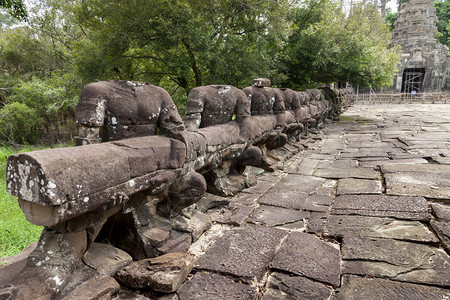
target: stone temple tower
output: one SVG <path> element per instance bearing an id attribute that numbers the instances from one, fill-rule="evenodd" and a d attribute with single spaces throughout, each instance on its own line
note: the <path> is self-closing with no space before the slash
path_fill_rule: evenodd
<path id="1" fill-rule="evenodd" d="M 395 28 L 393 38 L 393 44 L 399 44 L 402 48 L 401 59 L 399 65 L 399 72 L 394 79 L 394 87 L 397 92 L 401 92 L 410 93 L 414 91 L 419 92 L 434 92 L 450 89 L 450 64 L 446 46 L 438 43 L 435 37 L 437 31 L 436 24 L 437 20 L 436 13 L 432 0 L 409 0 L 402 4 L 395 24 Z"/>

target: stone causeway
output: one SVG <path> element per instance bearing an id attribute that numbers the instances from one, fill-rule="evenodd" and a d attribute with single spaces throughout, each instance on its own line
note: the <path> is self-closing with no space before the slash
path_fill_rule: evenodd
<path id="1" fill-rule="evenodd" d="M 279 147 L 270 148 L 270 167 L 248 163 L 241 175 L 254 182 L 233 190 L 233 181 L 213 182 L 214 190 L 209 190 L 197 201 L 178 208 L 172 204 L 164 206 L 155 214 L 155 204 L 147 199 L 114 198 L 114 206 L 105 207 L 108 219 L 93 233 L 86 229 L 90 248 L 81 256 L 83 267 L 63 270 L 73 275 L 61 293 L 57 288 L 61 284 L 53 268 L 48 277 L 42 286 L 53 286 L 58 293 L 50 296 L 39 287 L 29 286 L 38 295 L 35 299 L 157 299 L 165 300 L 212 299 L 450 299 L 450 104 L 359 104 L 348 107 L 338 118 L 317 129 L 311 130 L 308 135 Z M 52 248 L 47 244 L 58 243 L 59 258 L 76 261 L 75 252 L 79 231 L 69 229 L 84 222 L 94 224 L 98 214 L 81 214 L 83 221 L 71 222 L 58 205 L 58 217 L 51 215 L 46 220 L 56 231 L 62 215 L 66 226 L 64 238 L 43 235 L 38 245 L 32 245 L 18 256 L 4 259 L 0 272 L 0 299 L 20 299 L 18 289 L 28 288 L 25 282 L 21 282 L 26 265 L 45 264 Z M 118 217 L 117 202 L 125 212 L 128 204 L 133 218 L 127 219 L 125 213 Z M 40 212 L 33 204 L 26 204 L 24 211 L 34 215 Z M 142 245 L 129 241 L 138 235 Z M 120 222 L 110 224 L 113 213 Z M 127 240 L 113 240 L 118 236 L 131 237 Z M 70 268 L 71 264 L 60 263 L 61 268 Z M 46 250 L 33 257 L 39 247 Z M 192 164 L 190 171 L 203 169 Z M 98 238 L 89 242 L 89 234 Z M 220 189 L 225 183 L 229 185 L 227 189 Z M 172 156 L 166 159 L 181 160 Z M 41 215 L 34 220 L 43 220 Z M 46 265 L 48 270 L 55 266 Z"/>

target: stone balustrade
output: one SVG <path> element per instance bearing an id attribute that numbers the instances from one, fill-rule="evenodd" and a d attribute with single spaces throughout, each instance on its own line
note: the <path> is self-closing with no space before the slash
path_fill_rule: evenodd
<path id="1" fill-rule="evenodd" d="M 240 90 L 230 85 L 216 85 L 193 88 L 186 103 L 186 114 L 183 122 L 171 97 L 164 89 L 145 83 L 118 81 L 108 81 L 89 84 L 82 90 L 75 120 L 80 124 L 79 135 L 76 140 L 78 147 L 45 150 L 13 155 L 8 159 L 7 174 L 7 191 L 17 198 L 28 221 L 45 227 L 37 248 L 30 256 L 24 272 L 12 281 L 12 286 L 0 290 L 2 294 L 25 299 L 46 299 L 67 293 L 67 287 L 73 285 L 72 274 L 83 267 L 82 256 L 95 240 L 106 239 L 115 246 L 127 252 L 136 260 L 184 250 L 211 226 L 211 219 L 200 211 L 192 210 L 193 205 L 208 191 L 229 197 L 257 182 L 246 171 L 249 165 L 271 171 L 284 162 L 278 153 L 287 152 L 294 154 L 301 149 L 295 143 L 313 127 L 320 126 L 325 120 L 338 115 L 343 107 L 354 100 L 352 90 L 315 89 L 298 92 L 288 89 L 271 88 L 269 79 L 255 79 L 252 86 Z M 27 288 L 49 280 L 53 282 L 35 290 Z"/>

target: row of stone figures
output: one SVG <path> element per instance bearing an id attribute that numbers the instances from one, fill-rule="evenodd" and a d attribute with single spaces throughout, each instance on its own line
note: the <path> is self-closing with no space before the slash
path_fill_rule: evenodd
<path id="1" fill-rule="evenodd" d="M 185 251 L 211 224 L 210 217 L 193 208 L 206 191 L 229 197 L 256 183 L 255 178 L 245 172 L 249 165 L 270 171 L 282 164 L 281 154 L 299 152 L 298 140 L 328 119 L 338 115 L 344 107 L 353 101 L 353 89 L 331 89 L 327 87 L 298 92 L 288 89 L 271 88 L 269 79 L 255 79 L 252 86 L 241 90 L 229 85 L 211 85 L 192 89 L 188 97 L 184 123 L 170 95 L 163 89 L 146 83 L 123 81 L 108 81 L 92 83 L 83 88 L 77 108 L 76 120 L 79 125 L 79 135 L 76 140 L 78 147 L 44 150 L 10 156 L 7 167 L 7 191 L 18 198 L 20 206 L 28 220 L 33 224 L 45 226 L 37 246 L 28 258 L 26 266 L 8 285 L 0 289 L 0 299 L 57 299 L 72 296 L 79 282 L 84 269 L 89 263 L 85 253 L 95 241 L 105 240 L 130 254 L 134 261 L 173 252 Z"/>

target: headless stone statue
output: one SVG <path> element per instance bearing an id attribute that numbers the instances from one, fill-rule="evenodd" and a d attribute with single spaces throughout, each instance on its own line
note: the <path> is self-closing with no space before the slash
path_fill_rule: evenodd
<path id="1" fill-rule="evenodd" d="M 110 80 L 88 84 L 82 90 L 76 110 L 75 120 L 80 126 L 79 135 L 77 139 L 77 145 L 118 140 L 134 137 L 156 135 L 159 129 L 161 135 L 182 140 L 182 134 L 185 130 L 182 120 L 171 97 L 164 89 L 147 83 L 124 81 L 114 81 Z"/>

